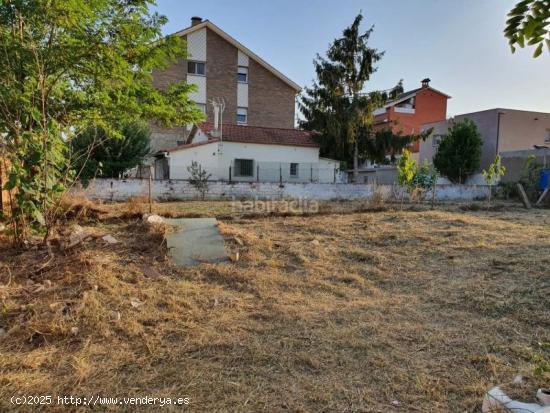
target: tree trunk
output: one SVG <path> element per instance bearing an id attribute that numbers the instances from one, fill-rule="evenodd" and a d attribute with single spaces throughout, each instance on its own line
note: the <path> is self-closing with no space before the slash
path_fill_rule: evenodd
<path id="1" fill-rule="evenodd" d="M 358 163 L 359 163 L 358 158 L 358 145 L 357 138 L 354 143 L 354 147 L 353 164 L 353 183 L 358 183 L 359 178 Z"/>

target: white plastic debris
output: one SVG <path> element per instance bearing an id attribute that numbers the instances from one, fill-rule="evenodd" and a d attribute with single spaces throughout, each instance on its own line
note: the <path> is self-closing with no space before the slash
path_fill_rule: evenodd
<path id="1" fill-rule="evenodd" d="M 118 311 L 113 311 L 111 321 L 113 322 L 117 322 L 121 320 L 121 313 Z"/>
<path id="2" fill-rule="evenodd" d="M 108 244 L 116 244 L 120 242 L 115 238 L 111 235 L 109 234 L 102 237 L 103 242 L 104 241 Z"/>
<path id="3" fill-rule="evenodd" d="M 550 406 L 545 406 L 535 403 L 526 403 L 514 400 L 511 399 L 498 385 L 487 392 L 483 401 L 482 410 L 483 413 L 523 413 L 527 412 L 534 413 L 550 413 Z"/>
<path id="4" fill-rule="evenodd" d="M 550 389 L 539 389 L 537 392 L 537 398 L 542 404 L 546 406 L 546 405 L 550 406 Z"/>
<path id="5" fill-rule="evenodd" d="M 145 215 L 144 217 L 145 221 L 149 224 L 155 225 L 158 224 L 162 224 L 165 222 L 163 218 L 161 216 L 154 214 L 152 215 Z"/>
<path id="6" fill-rule="evenodd" d="M 230 259 L 232 262 L 236 262 L 239 261 L 240 257 L 239 251 L 238 251 L 234 252 L 234 253 L 230 255 Z"/>
<path id="7" fill-rule="evenodd" d="M 131 298 L 130 303 L 133 306 L 131 307 L 137 308 L 145 304 L 145 303 L 137 298 Z"/>

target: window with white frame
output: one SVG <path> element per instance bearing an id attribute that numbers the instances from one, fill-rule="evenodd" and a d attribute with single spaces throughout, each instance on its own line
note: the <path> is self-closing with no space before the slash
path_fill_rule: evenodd
<path id="1" fill-rule="evenodd" d="M 298 163 L 290 163 L 290 176 L 293 177 L 297 177 L 299 173 L 299 167 Z"/>
<path id="2" fill-rule="evenodd" d="M 254 161 L 251 159 L 234 159 L 234 177 L 254 177 L 254 172 L 253 168 L 254 166 Z"/>
<path id="3" fill-rule="evenodd" d="M 204 76 L 205 74 L 205 63 L 203 62 L 188 61 L 188 74 L 200 75 Z"/>
<path id="4" fill-rule="evenodd" d="M 240 83 L 248 83 L 248 68 L 243 66 L 239 66 L 238 69 L 237 77 L 237 81 Z"/>
<path id="5" fill-rule="evenodd" d="M 244 125 L 248 124 L 247 123 L 247 116 L 248 112 L 247 108 L 240 107 L 238 108 L 237 109 L 237 124 Z"/>
<path id="6" fill-rule="evenodd" d="M 550 143 L 550 129 L 546 129 L 545 143 Z"/>
<path id="7" fill-rule="evenodd" d="M 206 104 L 202 103 L 196 103 L 197 107 L 204 113 L 206 113 Z"/>

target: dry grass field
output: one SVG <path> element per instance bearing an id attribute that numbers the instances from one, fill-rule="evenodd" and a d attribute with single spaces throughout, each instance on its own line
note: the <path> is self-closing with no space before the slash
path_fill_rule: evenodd
<path id="1" fill-rule="evenodd" d="M 190 397 L 191 404 L 184 409 L 167 407 L 160 411 L 234 412 L 479 412 L 484 392 L 493 385 L 511 381 L 517 373 L 530 377 L 531 388 L 549 383 L 549 373 L 532 374 L 549 356 L 537 343 L 550 341 L 550 212 L 514 209 L 495 211 L 447 210 L 358 212 L 299 217 L 239 217 L 223 221 L 219 226 L 232 252 L 239 251 L 240 259 L 232 263 L 176 269 L 167 259 L 162 237 L 126 214 L 124 219 L 113 216 L 85 223 L 97 234 L 112 234 L 122 242 L 108 246 L 96 239 L 56 255 L 49 263 L 45 250 L 38 246 L 22 253 L 3 246 L 0 252 L 0 412 L 17 410 L 8 402 L 12 394 Z M 152 408 L 102 406 L 91 411 L 157 411 Z M 56 406 L 46 411 L 90 411 L 86 408 Z"/>

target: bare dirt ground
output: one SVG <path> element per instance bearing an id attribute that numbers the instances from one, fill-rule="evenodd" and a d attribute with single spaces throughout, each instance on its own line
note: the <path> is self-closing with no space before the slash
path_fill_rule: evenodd
<path id="1" fill-rule="evenodd" d="M 135 206 L 118 208 L 120 218 L 110 210 L 108 218 L 82 222 L 99 234 L 110 233 L 122 242 L 109 246 L 97 239 L 60 253 L 47 264 L 46 252 L 38 246 L 22 253 L 4 246 L 0 251 L 0 395 L 0 411 L 16 411 L 9 401 L 12 394 L 189 397 L 191 404 L 185 408 L 164 407 L 164 411 L 229 412 L 479 412 L 483 395 L 490 386 L 511 381 L 517 373 L 528 376 L 533 388 L 550 383 L 549 373 L 542 371 L 550 356 L 539 344 L 550 340 L 550 212 L 506 208 L 495 211 L 465 211 L 455 207 L 436 210 L 335 213 L 304 217 L 238 217 L 221 222 L 220 227 L 232 252 L 240 251 L 237 262 L 184 269 L 171 266 L 159 233 L 146 229 L 133 215 Z M 152 407 L 103 406 L 92 411 L 156 411 Z M 90 411 L 84 407 L 52 406 L 46 411 Z M 225 214 L 224 204 L 215 204 L 216 214 Z M 29 407 L 18 411 L 35 411 Z"/>

